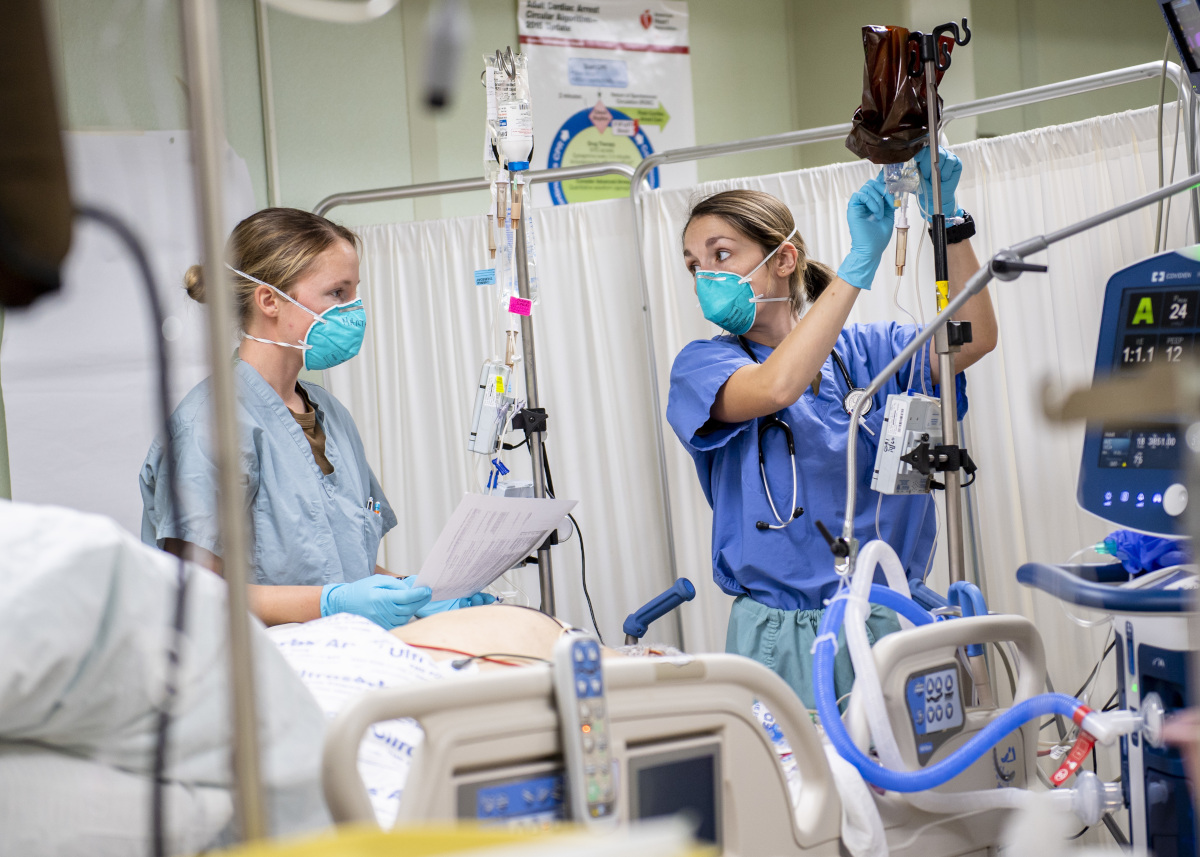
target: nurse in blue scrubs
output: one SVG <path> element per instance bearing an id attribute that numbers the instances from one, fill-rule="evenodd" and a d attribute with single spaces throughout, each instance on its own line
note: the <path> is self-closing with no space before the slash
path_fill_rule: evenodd
<path id="1" fill-rule="evenodd" d="M 787 680 L 809 708 L 814 708 L 810 653 L 825 601 L 839 588 L 831 551 L 814 524 L 819 520 L 836 532 L 845 510 L 845 452 L 853 390 L 863 388 L 916 336 L 916 327 L 894 323 L 845 324 L 858 294 L 870 286 L 892 232 L 893 200 L 877 176 L 852 195 L 847 209 L 852 249 L 836 272 L 810 258 L 788 208 L 769 194 L 741 189 L 717 194 L 696 204 L 683 233 L 683 256 L 705 316 L 727 333 L 687 344 L 673 363 L 667 418 L 692 458 L 713 513 L 712 554 L 715 583 L 734 597 L 725 648 L 764 663 Z M 912 391 L 937 395 L 938 367 L 931 350 L 887 380 L 858 434 L 856 534 L 863 541 L 879 535 L 896 549 L 910 578 L 922 579 L 930 563 L 936 535 L 935 511 L 929 496 L 882 496 L 869 489 L 887 394 Z M 979 266 L 968 239 L 974 224 L 953 201 L 962 163 L 947 151 L 940 160 L 945 214 L 962 220 L 950 231 L 948 258 L 952 297 Z M 996 323 L 986 290 L 968 302 L 958 318 L 972 322 L 974 341 L 957 354 L 956 367 L 964 370 L 996 345 Z M 871 641 L 899 627 L 892 612 L 874 607 L 867 628 Z M 834 665 L 838 696 L 847 692 L 854 678 L 844 643 Z M 920 157 L 926 201 L 931 197 L 927 151 Z M 965 378 L 958 376 L 960 407 L 965 407 Z"/>
<path id="2" fill-rule="evenodd" d="M 338 612 L 360 613 L 388 629 L 440 610 L 489 602 L 489 595 L 431 603 L 431 591 L 387 572 L 375 562 L 381 537 L 398 522 L 394 511 L 366 460 L 363 445 L 349 411 L 320 386 L 297 378 L 302 368 L 322 371 L 357 355 L 366 326 L 364 306 L 357 296 L 359 278 L 358 238 L 352 232 L 317 215 L 294 209 L 272 208 L 254 214 L 237 225 L 227 245 L 228 274 L 234 281 L 242 338 L 235 361 L 245 510 L 251 522 L 251 608 L 267 625 L 305 621 Z M 215 505 L 217 470 L 212 454 L 210 381 L 206 379 L 185 397 L 170 419 L 180 506 L 173 516 L 162 471 L 164 451 L 159 438 L 152 444 L 140 474 L 143 541 L 195 560 L 220 573 L 222 552 Z M 191 267 L 184 280 L 190 297 L 203 303 L 205 292 L 200 265 Z"/>

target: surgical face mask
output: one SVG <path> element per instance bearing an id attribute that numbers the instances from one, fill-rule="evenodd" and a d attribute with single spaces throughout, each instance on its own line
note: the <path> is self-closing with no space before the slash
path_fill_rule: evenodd
<path id="1" fill-rule="evenodd" d="M 755 321 L 757 304 L 762 303 L 788 301 L 789 297 L 766 298 L 761 295 L 754 295 L 750 282 L 754 274 L 767 263 L 796 232 L 795 226 L 784 240 L 744 277 L 731 272 L 707 270 L 697 270 L 695 274 L 697 295 L 705 318 L 732 334 L 739 336 L 749 331 Z"/>
<path id="2" fill-rule="evenodd" d="M 269 288 L 313 317 L 313 321 L 300 344 L 287 343 L 255 337 L 243 332 L 244 337 L 259 342 L 304 350 L 304 368 L 310 370 L 324 370 L 340 364 L 356 356 L 360 349 L 365 333 L 365 310 L 361 299 L 337 305 L 320 314 L 316 313 L 273 285 L 260 280 L 226 264 L 228 269 L 250 281 Z"/>

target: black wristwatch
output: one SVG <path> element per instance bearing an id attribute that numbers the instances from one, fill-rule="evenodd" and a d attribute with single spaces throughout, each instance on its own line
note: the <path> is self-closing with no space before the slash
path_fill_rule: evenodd
<path id="1" fill-rule="evenodd" d="M 972 237 L 976 234 L 975 222 L 969 213 L 963 211 L 961 219 L 957 224 L 947 225 L 946 232 L 947 245 L 959 243 Z M 930 238 L 932 239 L 932 228 L 929 229 Z"/>

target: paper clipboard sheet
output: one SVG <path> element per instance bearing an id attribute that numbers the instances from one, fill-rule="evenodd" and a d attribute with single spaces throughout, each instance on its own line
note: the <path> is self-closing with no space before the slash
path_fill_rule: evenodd
<path id="1" fill-rule="evenodd" d="M 478 592 L 531 553 L 555 529 L 578 502 L 573 500 L 497 497 L 474 494 L 466 494 L 443 529 L 432 551 L 425 560 L 413 584 L 432 587 L 434 600 L 464 597 Z"/>

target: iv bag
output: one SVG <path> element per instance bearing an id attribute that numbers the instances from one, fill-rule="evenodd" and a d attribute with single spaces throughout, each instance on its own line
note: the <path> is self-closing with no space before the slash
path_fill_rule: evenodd
<path id="1" fill-rule="evenodd" d="M 846 147 L 856 155 L 877 164 L 901 163 L 910 159 L 927 144 L 928 120 L 924 66 L 918 63 L 918 45 L 908 42 L 909 30 L 903 27 L 867 25 L 861 29 L 865 56 L 862 103 L 853 116 L 853 128 L 846 140 Z M 954 45 L 953 36 L 940 36 L 939 41 L 948 55 Z M 910 64 L 921 68 L 922 77 L 909 76 Z M 940 119 L 942 101 L 939 95 L 937 110 Z M 935 80 L 940 84 L 943 72 L 938 71 Z"/>

